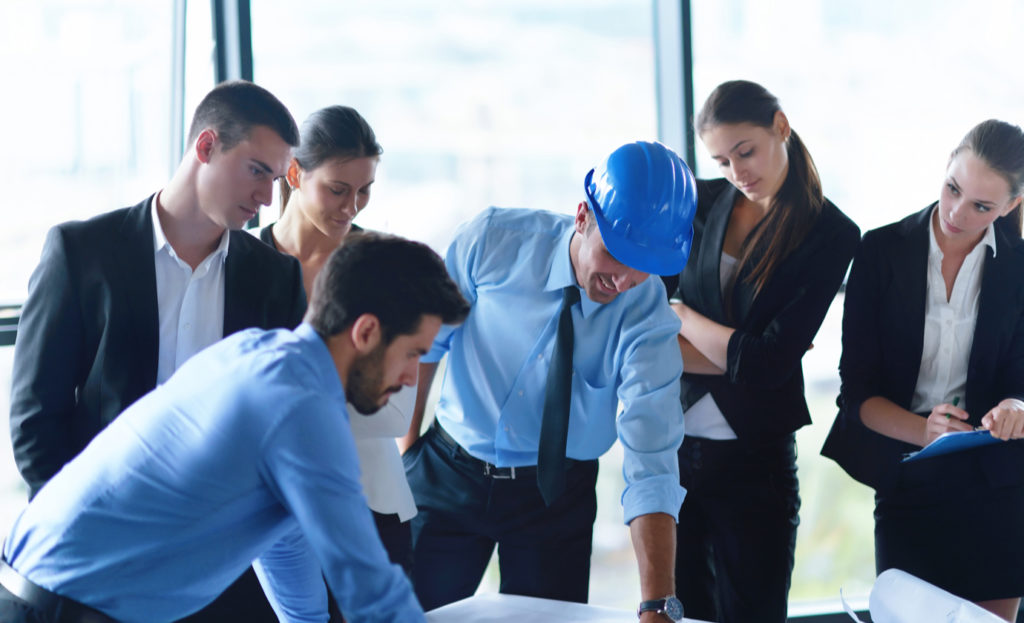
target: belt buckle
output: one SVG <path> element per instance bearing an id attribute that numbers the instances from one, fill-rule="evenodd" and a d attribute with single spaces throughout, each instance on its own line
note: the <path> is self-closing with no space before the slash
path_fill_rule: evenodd
<path id="1" fill-rule="evenodd" d="M 503 469 L 492 465 L 488 462 L 484 462 L 484 474 L 487 476 L 497 480 L 514 480 L 516 477 L 514 466 L 509 467 L 509 474 L 503 474 L 496 470 Z"/>

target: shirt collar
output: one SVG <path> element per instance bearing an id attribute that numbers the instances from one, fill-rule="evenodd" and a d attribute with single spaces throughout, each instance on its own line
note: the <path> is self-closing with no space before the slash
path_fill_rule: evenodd
<path id="1" fill-rule="evenodd" d="M 544 291 L 559 291 L 571 285 L 579 287 L 572 264 L 570 247 L 572 238 L 575 233 L 575 228 L 571 224 L 559 237 L 555 245 L 551 264 L 546 282 L 544 286 Z M 580 288 L 580 302 L 582 314 L 585 318 L 602 305 L 593 301 L 587 296 L 584 289 Z"/>
<path id="2" fill-rule="evenodd" d="M 167 240 L 162 228 L 159 217 L 157 207 L 158 198 L 162 190 L 151 197 L 150 206 L 151 219 L 153 225 L 154 247 L 155 254 L 159 254 L 165 247 L 170 257 L 177 257 L 176 253 Z M 219 255 L 219 259 L 223 262 L 226 258 L 229 246 L 230 236 L 230 230 L 225 230 L 222 235 L 218 246 L 210 256 Z"/>
<path id="3" fill-rule="evenodd" d="M 986 245 L 992 249 L 993 258 L 995 257 L 997 249 L 994 228 L 994 224 L 990 224 L 987 228 L 981 240 L 970 253 L 974 253 L 978 249 Z M 942 252 L 938 245 L 935 233 L 934 216 L 930 215 L 928 219 L 930 236 L 929 237 L 929 257 L 943 258 Z M 937 203 L 932 214 L 938 209 Z"/>
<path id="4" fill-rule="evenodd" d="M 345 398 L 345 391 L 332 356 L 325 342 L 311 325 L 306 322 L 302 322 L 292 331 L 298 339 L 308 347 L 309 356 L 314 359 L 313 364 L 319 375 L 324 389 L 339 395 L 344 402 Z"/>

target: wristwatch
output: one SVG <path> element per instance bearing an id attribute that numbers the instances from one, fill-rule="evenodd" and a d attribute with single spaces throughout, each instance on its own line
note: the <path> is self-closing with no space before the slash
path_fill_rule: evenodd
<path id="1" fill-rule="evenodd" d="M 684 613 L 683 606 L 677 597 L 673 595 L 659 599 L 644 601 L 640 603 L 637 613 L 638 617 L 642 615 L 642 613 L 651 611 L 663 615 L 672 621 L 681 621 Z"/>

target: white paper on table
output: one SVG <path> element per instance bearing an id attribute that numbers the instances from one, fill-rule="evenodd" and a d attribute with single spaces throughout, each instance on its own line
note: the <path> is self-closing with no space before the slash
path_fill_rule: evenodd
<path id="1" fill-rule="evenodd" d="M 435 609 L 426 614 L 428 623 L 615 623 L 636 622 L 636 612 L 606 607 L 514 595 L 484 593 Z M 684 617 L 683 623 L 707 623 Z"/>
<path id="2" fill-rule="evenodd" d="M 897 569 L 888 569 L 877 577 L 869 598 L 869 609 L 873 623 L 1005 623 L 1002 619 L 971 602 L 958 597 L 910 574 Z"/>

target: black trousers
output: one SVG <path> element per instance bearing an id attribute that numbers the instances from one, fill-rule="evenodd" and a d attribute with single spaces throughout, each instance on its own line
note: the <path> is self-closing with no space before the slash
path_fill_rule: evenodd
<path id="1" fill-rule="evenodd" d="M 567 491 L 550 507 L 546 507 L 537 486 L 535 468 L 518 469 L 515 479 L 500 479 L 484 474 L 484 464 L 442 437 L 434 426 L 402 456 L 419 511 L 412 521 L 414 563 L 412 584 L 425 611 L 474 595 L 495 547 L 499 547 L 500 592 L 586 603 L 588 594 L 593 525 L 596 515 L 596 494 L 597 460 L 573 462 L 567 473 Z"/>
<path id="2" fill-rule="evenodd" d="M 74 612 L 68 613 L 63 606 L 55 611 L 42 609 L 32 604 L 27 603 L 0 585 L 0 622 L 5 623 L 78 623 L 82 620 L 81 615 L 76 616 Z M 103 621 L 111 622 L 114 620 L 93 610 L 87 620 L 99 623 Z M 71 602 L 78 608 L 83 608 L 76 602 Z"/>
<path id="3" fill-rule="evenodd" d="M 790 435 L 781 440 L 755 444 L 738 441 L 719 441 L 686 437 L 679 453 L 681 483 L 687 490 L 677 529 L 676 590 L 688 617 L 724 623 L 785 622 L 798 523 L 799 500 L 794 436 Z"/>
<path id="4" fill-rule="evenodd" d="M 247 571 L 216 599 L 201 610 L 181 620 L 181 623 L 222 623 L 226 621 L 243 621 L 255 623 L 277 623 L 278 619 L 270 605 L 252 567 L 245 570 Z"/>
<path id="5" fill-rule="evenodd" d="M 47 616 L 32 606 L 22 601 L 1 586 L 0 587 L 0 620 L 4 623 L 59 623 L 59 621 Z"/>

